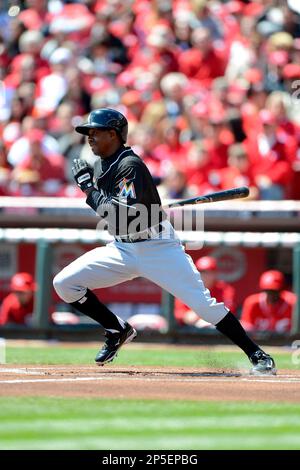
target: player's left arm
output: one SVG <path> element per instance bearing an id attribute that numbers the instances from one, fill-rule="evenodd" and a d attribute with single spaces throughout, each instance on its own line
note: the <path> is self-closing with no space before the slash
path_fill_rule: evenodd
<path id="1" fill-rule="evenodd" d="M 105 196 L 101 191 L 101 179 L 98 183 L 98 187 L 100 183 L 100 191 L 94 187 L 88 188 L 84 191 L 87 195 L 86 201 L 89 206 L 102 217 L 113 209 L 114 210 L 124 207 L 128 208 L 132 207 L 141 200 L 143 192 L 143 172 L 139 165 L 135 162 L 128 162 L 124 165 L 122 161 L 118 169 L 113 190 L 111 196 Z"/>

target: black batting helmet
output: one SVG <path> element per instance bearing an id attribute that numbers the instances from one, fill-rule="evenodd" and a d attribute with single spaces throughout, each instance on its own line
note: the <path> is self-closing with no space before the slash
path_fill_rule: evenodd
<path id="1" fill-rule="evenodd" d="M 89 135 L 89 129 L 114 129 L 120 136 L 124 144 L 127 140 L 128 128 L 128 122 L 126 118 L 123 114 L 116 110 L 108 108 L 103 108 L 92 111 L 89 115 L 88 122 L 74 128 L 79 133 L 85 135 Z"/>

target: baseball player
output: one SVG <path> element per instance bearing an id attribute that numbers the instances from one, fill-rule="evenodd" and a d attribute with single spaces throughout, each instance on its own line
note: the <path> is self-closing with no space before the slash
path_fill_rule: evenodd
<path id="1" fill-rule="evenodd" d="M 18 272 L 11 278 L 10 287 L 11 292 L 5 297 L 0 308 L 0 325 L 13 324 L 28 325 L 31 320 L 34 307 L 34 292 L 36 289 L 36 284 L 30 273 L 24 272 Z"/>
<path id="2" fill-rule="evenodd" d="M 259 281 L 259 285 L 261 292 L 250 295 L 244 301 L 241 318 L 241 322 L 245 329 L 249 331 L 265 331 L 290 332 L 291 328 L 293 310 L 296 302 L 296 295 L 292 292 L 284 290 L 284 276 L 280 271 L 274 270 L 269 270 L 262 273 Z"/>
<path id="3" fill-rule="evenodd" d="M 109 231 L 114 237 L 114 241 L 103 247 L 96 248 L 84 254 L 62 270 L 54 279 L 54 286 L 58 294 L 63 300 L 100 323 L 105 330 L 106 342 L 94 359 L 100 366 L 112 361 L 123 344 L 128 343 L 136 337 L 136 331 L 128 324 L 108 309 L 93 292 L 94 289 L 108 287 L 138 277 L 145 277 L 168 291 L 187 305 L 203 319 L 212 324 L 245 352 L 252 364 L 251 374 L 276 374 L 275 361 L 249 338 L 239 322 L 224 304 L 212 298 L 190 256 L 186 254 L 184 248 L 161 207 L 160 198 L 149 171 L 143 162 L 130 147 L 125 146 L 128 132 L 128 123 L 126 117 L 115 109 L 103 108 L 91 112 L 86 123 L 75 128 L 77 132 L 87 136 L 92 152 L 99 157 L 93 171 L 84 160 L 74 160 L 73 172 L 75 181 L 87 197 L 85 202 L 107 222 Z"/>

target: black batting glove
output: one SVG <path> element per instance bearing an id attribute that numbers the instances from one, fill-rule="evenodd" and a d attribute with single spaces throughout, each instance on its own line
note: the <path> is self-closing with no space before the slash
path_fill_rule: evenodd
<path id="1" fill-rule="evenodd" d="M 92 188 L 93 186 L 93 169 L 90 167 L 88 165 L 84 160 L 80 159 L 74 159 L 73 162 L 72 173 L 73 171 L 74 178 L 77 184 L 82 191 L 86 191 Z"/>

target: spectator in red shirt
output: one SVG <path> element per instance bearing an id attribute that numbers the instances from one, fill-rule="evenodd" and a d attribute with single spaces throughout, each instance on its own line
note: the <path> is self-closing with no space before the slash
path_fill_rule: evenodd
<path id="1" fill-rule="evenodd" d="M 179 122 L 166 118 L 166 119 L 161 122 L 158 127 L 161 132 L 161 140 L 164 141 L 153 149 L 156 157 L 165 164 L 168 169 L 168 164 L 179 165 L 186 160 L 187 154 L 191 146 L 191 142 L 182 142 L 181 135 L 182 130 Z"/>
<path id="2" fill-rule="evenodd" d="M 217 171 L 218 166 L 218 162 L 215 161 L 212 151 L 214 143 L 208 139 L 198 140 L 192 141 L 192 145 L 182 166 L 185 167 L 185 173 L 188 185 L 195 194 L 204 194 L 215 191 L 219 188 L 219 179 Z"/>
<path id="3" fill-rule="evenodd" d="M 128 145 L 132 146 L 135 152 L 139 154 L 148 168 L 152 176 L 159 185 L 160 182 L 163 175 L 162 168 L 162 162 L 155 154 L 153 150 L 156 146 L 158 139 L 157 132 L 155 128 L 147 125 L 139 124 L 136 128 L 134 132 L 129 132 Z"/>
<path id="4" fill-rule="evenodd" d="M 25 25 L 27 29 L 39 30 L 44 28 L 48 25 L 49 21 L 49 15 L 47 7 L 47 0 L 28 0 L 25 2 L 26 8 L 19 15 L 20 19 Z"/>
<path id="5" fill-rule="evenodd" d="M 27 325 L 33 312 L 33 294 L 36 289 L 36 285 L 31 275 L 25 272 L 21 272 L 14 275 L 11 280 L 11 293 L 4 299 L 0 308 L 0 325 L 14 324 Z"/>
<path id="6" fill-rule="evenodd" d="M 256 199 L 258 195 L 258 191 L 255 185 L 254 175 L 252 169 L 247 152 L 243 144 L 238 143 L 230 146 L 229 149 L 228 166 L 218 171 L 219 187 L 223 190 L 241 186 L 248 186 L 250 189 L 250 195 L 252 199 Z"/>
<path id="7" fill-rule="evenodd" d="M 262 292 L 251 295 L 245 299 L 242 310 L 241 321 L 245 329 L 250 331 L 290 332 L 291 327 L 291 322 L 293 309 L 296 301 L 296 296 L 292 292 L 284 290 L 284 275 L 279 271 L 271 270 L 263 273 L 260 278 L 259 286 Z"/>
<path id="8" fill-rule="evenodd" d="M 278 127 L 277 133 L 285 142 L 292 137 L 294 139 L 290 142 L 300 141 L 300 131 L 296 124 L 292 121 L 288 115 L 287 110 L 286 98 L 285 93 L 279 91 L 275 91 L 270 94 L 266 100 L 265 104 L 265 108 L 271 112 L 275 119 Z"/>
<path id="9" fill-rule="evenodd" d="M 224 302 L 227 307 L 232 311 L 234 311 L 236 306 L 235 303 L 235 289 L 224 281 L 218 279 L 217 264 L 216 259 L 210 256 L 206 256 L 198 259 L 195 264 L 201 275 L 201 277 L 205 285 L 210 292 L 212 298 L 216 298 Z M 196 313 L 192 311 L 177 298 L 175 301 L 175 317 L 179 324 L 184 325 L 184 324 L 193 325 L 197 327 L 211 327 L 208 323 L 202 320 Z"/>
<path id="10" fill-rule="evenodd" d="M 174 35 L 170 27 L 163 23 L 159 23 L 154 25 L 150 32 L 146 37 L 145 46 L 138 50 L 129 66 L 129 70 L 133 70 L 136 66 L 146 71 L 153 69 L 157 69 L 159 66 L 161 76 L 170 72 L 174 72 L 178 71 L 178 61 Z"/>
<path id="11" fill-rule="evenodd" d="M 41 193 L 40 196 L 55 194 L 60 189 L 65 180 L 65 162 L 63 157 L 59 154 L 54 153 L 46 155 L 42 147 L 42 144 L 44 136 L 44 132 L 38 129 L 33 129 L 26 134 L 30 143 L 30 147 L 28 155 L 24 159 L 14 170 L 14 178 L 18 180 L 19 175 L 25 171 L 29 171 L 37 176 L 35 180 L 40 183 L 40 189 Z"/>
<path id="12" fill-rule="evenodd" d="M 207 129 L 207 136 L 213 143 L 211 151 L 212 157 L 214 161 L 217 168 L 223 168 L 227 166 L 228 154 L 228 150 L 230 146 L 234 143 L 234 136 L 229 122 L 227 118 L 226 118 L 219 109 L 219 114 L 213 115 L 210 118 L 210 123 Z"/>
<path id="13" fill-rule="evenodd" d="M 222 57 L 220 52 L 215 50 L 212 42 L 210 30 L 206 28 L 200 27 L 194 30 L 191 36 L 191 40 L 193 45 L 191 49 L 185 51 L 180 54 L 179 67 L 180 71 L 188 77 L 198 80 L 205 86 L 209 86 L 214 78 L 224 76 L 226 63 L 225 58 Z"/>
<path id="14" fill-rule="evenodd" d="M 255 181 L 260 191 L 260 199 L 278 200 L 285 199 L 288 193 L 292 174 L 291 162 L 294 158 L 289 152 L 294 151 L 294 147 L 290 147 L 284 139 L 277 135 L 277 123 L 275 118 L 269 110 L 264 109 L 259 114 L 262 129 L 255 138 L 249 138 L 245 143 L 248 153 L 251 157 L 251 161 L 255 175 Z"/>

